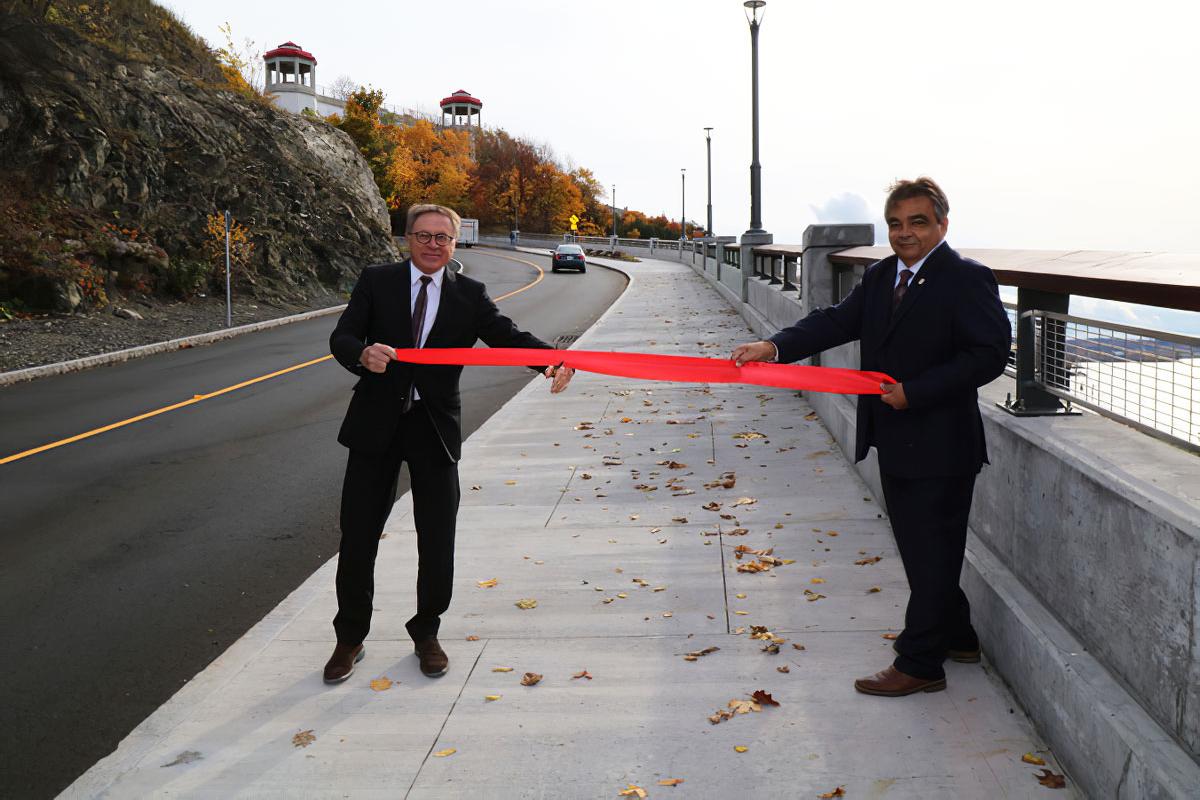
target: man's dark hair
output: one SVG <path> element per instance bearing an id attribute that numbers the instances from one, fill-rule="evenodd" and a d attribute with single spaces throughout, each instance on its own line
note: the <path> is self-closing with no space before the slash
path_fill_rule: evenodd
<path id="1" fill-rule="evenodd" d="M 921 197 L 929 198 L 933 206 L 938 223 L 945 221 L 949 211 L 948 201 L 942 189 L 930 177 L 922 176 L 914 180 L 898 180 L 889 187 L 889 194 L 885 205 L 884 214 L 885 220 L 895 205 L 901 201 Z"/>

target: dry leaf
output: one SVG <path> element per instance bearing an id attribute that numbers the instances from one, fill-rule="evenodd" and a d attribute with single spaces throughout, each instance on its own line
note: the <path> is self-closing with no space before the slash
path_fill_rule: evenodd
<path id="1" fill-rule="evenodd" d="M 780 704 L 772 698 L 770 694 L 764 690 L 759 689 L 755 691 L 752 695 L 753 700 L 763 706 L 779 706 Z"/>
<path id="2" fill-rule="evenodd" d="M 804 645 L 797 643 L 793 643 L 793 648 L 798 651 L 803 651 L 807 649 Z"/>
<path id="3" fill-rule="evenodd" d="M 734 747 L 735 752 L 740 753 L 744 753 L 748 751 L 748 747 L 739 745 Z"/>
<path id="4" fill-rule="evenodd" d="M 526 672 L 521 680 L 521 684 L 527 686 L 531 686 L 535 685 L 542 680 L 543 675 L 531 672 Z"/>
<path id="5" fill-rule="evenodd" d="M 877 593 L 881 592 L 881 587 L 875 586 L 868 588 L 867 593 Z"/>
<path id="6" fill-rule="evenodd" d="M 734 596 L 738 599 L 746 599 L 747 595 L 744 593 L 739 593 Z"/>
<path id="7" fill-rule="evenodd" d="M 787 665 L 783 665 L 776 668 L 778 672 L 786 674 L 790 673 L 790 669 Z"/>
<path id="8" fill-rule="evenodd" d="M 646 790 L 639 786 L 629 783 L 627 789 L 619 792 L 618 795 L 622 797 L 630 797 L 647 798 L 648 796 Z"/>
<path id="9" fill-rule="evenodd" d="M 1031 753 L 1026 753 L 1021 758 L 1022 761 L 1029 764 L 1037 766 L 1045 766 L 1045 760 Z"/>
<path id="10" fill-rule="evenodd" d="M 730 536 L 741 536 L 745 535 L 749 533 L 749 529 L 742 527 L 736 527 L 725 533 L 725 535 Z"/>
<path id="11" fill-rule="evenodd" d="M 665 786 L 675 786 L 683 783 L 685 779 L 677 778 L 672 778 L 668 779 L 658 780 L 658 785 Z"/>
<path id="12" fill-rule="evenodd" d="M 663 612 L 662 615 L 665 618 L 669 618 L 673 617 L 673 613 L 671 612 Z"/>
<path id="13" fill-rule="evenodd" d="M 732 438 L 737 439 L 748 440 L 761 439 L 766 438 L 765 435 L 757 432 L 750 431 L 746 432 L 741 432 L 733 435 Z"/>
<path id="14" fill-rule="evenodd" d="M 531 598 L 523 598 L 514 604 L 519 608 L 525 610 L 536 608 L 538 604 L 538 600 Z"/>
<path id="15" fill-rule="evenodd" d="M 778 643 L 771 643 L 766 645 L 762 648 L 762 652 L 770 654 L 779 654 L 780 650 Z"/>
<path id="16" fill-rule="evenodd" d="M 718 511 L 722 508 L 722 504 L 715 501 L 711 501 L 702 507 L 705 510 L 714 511 Z"/>
<path id="17" fill-rule="evenodd" d="M 476 635 L 469 635 L 466 637 L 466 641 L 477 641 L 481 638 L 480 637 Z"/>
<path id="18" fill-rule="evenodd" d="M 807 601 L 811 602 L 826 598 L 821 594 L 815 593 L 809 590 L 805 589 L 804 594 Z"/>
<path id="19" fill-rule="evenodd" d="M 1033 775 L 1040 784 L 1049 788 L 1065 788 L 1066 785 L 1065 776 L 1055 773 L 1048 769 L 1044 769 Z"/>
<path id="20" fill-rule="evenodd" d="M 457 752 L 456 748 L 447 748 L 433 753 L 433 756 L 436 757 L 442 758 L 450 756 Z"/>
<path id="21" fill-rule="evenodd" d="M 514 671 L 514 668 L 510 667 L 494 667 L 491 672 L 500 673 L 508 673 Z"/>
<path id="22" fill-rule="evenodd" d="M 673 517 L 671 521 L 681 524 L 686 524 L 689 520 L 685 517 Z"/>
<path id="23" fill-rule="evenodd" d="M 572 680 L 577 679 L 584 678 L 592 681 L 593 677 L 586 669 L 572 675 Z"/>
<path id="24" fill-rule="evenodd" d="M 517 485 L 517 481 L 515 480 L 506 480 L 504 485 L 512 486 Z"/>
<path id="25" fill-rule="evenodd" d="M 815 584 L 822 584 L 826 582 L 823 578 L 816 577 L 816 578 L 811 579 L 810 583 Z"/>
<path id="26" fill-rule="evenodd" d="M 734 507 L 746 505 L 751 505 L 757 503 L 757 499 L 750 497 L 741 497 L 730 506 Z"/>
<path id="27" fill-rule="evenodd" d="M 882 556 L 876 556 L 858 560 L 853 563 L 860 566 L 865 565 L 869 565 L 874 564 L 882 560 Z"/>
<path id="28" fill-rule="evenodd" d="M 293 736 L 292 742 L 295 748 L 305 748 L 314 742 L 316 738 L 313 732 L 313 729 L 303 731 L 299 732 Z"/>
<path id="29" fill-rule="evenodd" d="M 652 592 L 660 592 L 665 591 L 667 587 L 665 586 L 663 586 L 653 587 Z"/>
<path id="30" fill-rule="evenodd" d="M 370 687 L 377 692 L 387 690 L 391 688 L 393 684 L 393 681 L 386 677 L 381 677 L 370 681 Z"/>
<path id="31" fill-rule="evenodd" d="M 822 800 L 829 800 L 832 798 L 845 797 L 845 791 L 842 786 L 838 786 L 833 790 L 816 796 Z"/>
<path id="32" fill-rule="evenodd" d="M 715 646 L 711 646 L 700 650 L 687 653 L 685 657 L 686 660 L 695 660 L 700 657 L 719 651 L 720 648 Z"/>
<path id="33" fill-rule="evenodd" d="M 495 587 L 498 583 L 498 579 L 495 578 L 486 580 L 477 581 L 478 588 L 490 588 Z"/>
<path id="34" fill-rule="evenodd" d="M 734 614 L 737 615 L 749 615 L 750 612 L 742 610 L 735 610 Z"/>
<path id="35" fill-rule="evenodd" d="M 898 638 L 898 634 L 892 633 L 885 633 L 880 635 L 881 637 L 888 640 L 895 640 Z"/>
<path id="36" fill-rule="evenodd" d="M 492 702 L 500 700 L 502 696 L 500 695 L 485 695 L 484 699 L 488 702 Z"/>

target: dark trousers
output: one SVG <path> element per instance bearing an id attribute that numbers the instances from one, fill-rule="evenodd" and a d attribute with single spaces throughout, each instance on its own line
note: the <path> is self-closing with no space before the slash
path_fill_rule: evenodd
<path id="1" fill-rule="evenodd" d="M 400 464 L 407 462 L 410 474 L 418 552 L 417 612 L 405 625 L 414 642 L 438 635 L 440 616 L 448 609 L 452 594 L 455 527 L 460 495 L 457 466 L 444 457 L 444 447 L 425 408 L 419 403 L 402 416 L 395 438 L 383 454 L 370 454 L 350 450 L 343 487 L 340 518 L 342 534 L 336 580 L 338 611 L 333 622 L 339 644 L 358 644 L 364 640 L 370 629 L 374 591 L 374 569 L 380 536 L 395 501 Z"/>
<path id="2" fill-rule="evenodd" d="M 969 603 L 959 584 L 975 476 L 910 479 L 881 474 L 882 488 L 888 513 L 910 588 L 910 597 L 906 611 L 904 630 L 895 643 L 898 655 L 893 665 L 903 673 L 922 679 L 944 678 L 943 664 L 948 649 L 970 650 L 978 647 L 978 638 L 971 625 Z"/>

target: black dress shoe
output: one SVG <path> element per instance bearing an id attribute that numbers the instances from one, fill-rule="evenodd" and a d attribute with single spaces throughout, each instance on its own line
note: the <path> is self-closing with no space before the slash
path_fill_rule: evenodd
<path id="1" fill-rule="evenodd" d="M 334 652 L 325 666 L 323 677 L 325 684 L 338 684 L 348 679 L 354 671 L 355 665 L 365 657 L 365 648 L 361 643 L 357 645 L 349 645 L 338 643 L 335 648 Z"/>
<path id="2" fill-rule="evenodd" d="M 419 659 L 420 669 L 423 674 L 429 677 L 438 677 L 445 674 L 448 669 L 448 657 L 435 637 L 415 642 L 415 651 Z"/>

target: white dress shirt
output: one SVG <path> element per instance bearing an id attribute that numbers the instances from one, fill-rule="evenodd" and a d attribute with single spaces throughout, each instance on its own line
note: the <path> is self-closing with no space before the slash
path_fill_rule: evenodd
<path id="1" fill-rule="evenodd" d="M 445 266 L 429 276 L 431 280 L 426 289 L 427 299 L 422 331 L 420 333 L 419 341 L 414 343 L 414 348 L 423 346 L 436 319 L 440 301 L 441 288 L 445 273 Z M 410 263 L 410 315 L 414 313 L 417 299 L 421 288 L 421 277 L 426 275 L 414 264 Z M 413 400 L 420 400 L 419 394 L 414 385 L 413 394 Z"/>
<path id="2" fill-rule="evenodd" d="M 893 286 L 894 290 L 899 284 L 901 271 L 907 269 L 913 273 L 909 280 L 909 286 L 915 281 L 917 274 L 927 259 L 939 248 L 945 243 L 945 239 L 943 239 L 923 257 L 916 262 L 914 266 L 907 266 L 898 256 L 898 267 Z"/>

